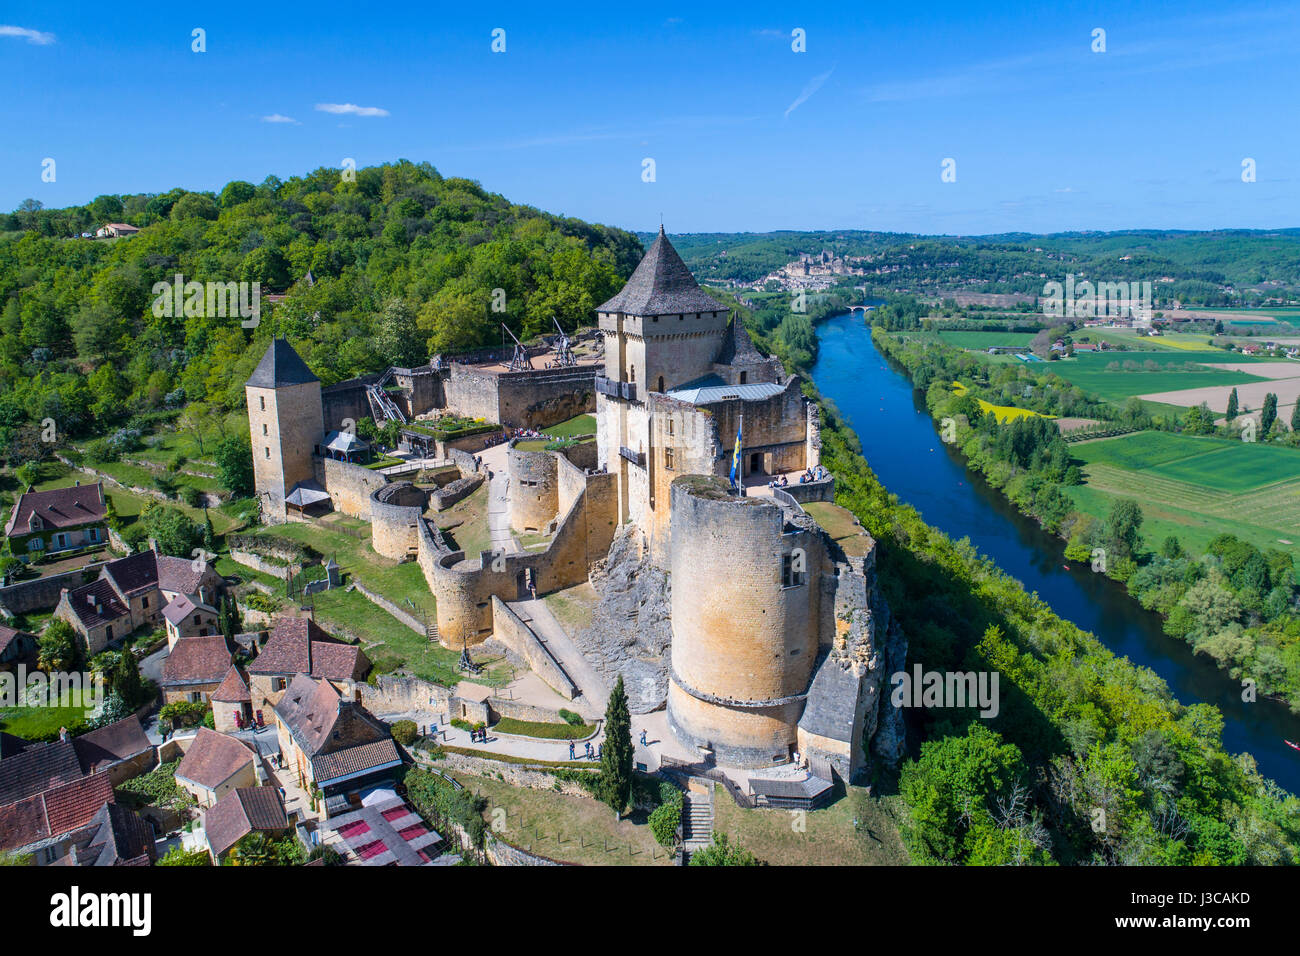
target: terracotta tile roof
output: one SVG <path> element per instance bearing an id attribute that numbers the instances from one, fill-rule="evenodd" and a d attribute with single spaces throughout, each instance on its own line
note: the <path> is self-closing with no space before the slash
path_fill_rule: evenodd
<path id="1" fill-rule="evenodd" d="M 199 729 L 198 733 L 175 772 L 176 776 L 208 789 L 214 789 L 240 771 L 244 766 L 253 762 L 254 754 L 246 745 L 237 739 L 204 727 Z"/>
<path id="2" fill-rule="evenodd" d="M 185 594 L 181 594 L 169 602 L 163 610 L 163 617 L 175 626 L 180 627 L 188 617 L 196 613 L 201 612 L 210 615 L 215 615 L 217 610 L 206 604 L 196 604 Z"/>
<path id="3" fill-rule="evenodd" d="M 159 588 L 182 594 L 197 594 L 205 576 L 205 570 L 195 570 L 194 560 L 159 554 L 156 559 L 157 568 L 156 578 Z"/>
<path id="4" fill-rule="evenodd" d="M 89 772 L 96 772 L 120 761 L 131 759 L 153 748 L 145 733 L 138 717 L 134 715 L 71 739 L 72 744 L 84 768 Z"/>
<path id="5" fill-rule="evenodd" d="M 251 695 L 245 678 L 237 666 L 232 665 L 227 672 L 221 684 L 211 695 L 211 700 L 216 701 L 230 703 L 251 702 Z"/>
<path id="6" fill-rule="evenodd" d="M 313 776 L 318 786 L 326 786 L 330 781 L 401 762 L 401 757 L 393 740 L 389 738 L 320 755 L 312 759 Z"/>
<path id="7" fill-rule="evenodd" d="M 222 634 L 198 637 L 181 637 L 163 663 L 161 684 L 165 687 L 170 686 L 196 684 L 217 684 L 223 681 L 232 664 L 231 653 Z"/>
<path id="8" fill-rule="evenodd" d="M 359 646 L 346 644 L 333 639 L 310 620 L 301 618 L 289 619 L 283 618 L 276 621 L 266 644 L 255 660 L 246 669 L 253 674 L 285 676 L 303 674 L 335 681 L 363 679 L 370 668 L 369 660 Z"/>
<path id="9" fill-rule="evenodd" d="M 72 589 L 68 593 L 68 605 L 87 630 L 107 623 L 113 623 L 129 615 L 129 610 L 123 603 L 113 585 L 107 580 L 100 578 L 88 584 Z"/>
<path id="10" fill-rule="evenodd" d="M 85 772 L 71 740 L 57 740 L 46 743 L 31 743 L 19 753 L 0 760 L 0 805 L 13 803 L 83 777 Z"/>
<path id="11" fill-rule="evenodd" d="M 0 807 L 0 849 L 15 849 L 59 837 L 83 828 L 89 825 L 101 807 L 114 799 L 112 784 L 107 773 L 98 773 L 58 786 L 14 804 Z"/>
<path id="12" fill-rule="evenodd" d="M 66 528 L 104 521 L 105 507 L 101 483 L 97 483 L 21 494 L 16 502 L 4 530 L 5 536 L 52 528 Z M 32 529 L 29 522 L 34 514 L 40 519 L 41 529 Z"/>
<path id="13" fill-rule="evenodd" d="M 68 865 L 95 866 L 149 866 L 156 858 L 154 835 L 152 828 L 136 812 L 115 803 L 105 803 L 95 815 L 90 824 L 92 829 L 86 839 L 74 846 L 72 852 L 58 862 Z"/>
<path id="14" fill-rule="evenodd" d="M 25 632 L 0 624 L 0 656 L 4 653 L 11 643 L 15 641 L 20 635 L 34 640 L 33 636 Z"/>
<path id="15" fill-rule="evenodd" d="M 238 788 L 225 795 L 205 812 L 204 829 L 209 847 L 217 857 L 226 852 L 245 836 L 253 832 L 274 832 L 287 830 L 290 825 L 282 798 L 277 787 Z"/>
<path id="16" fill-rule="evenodd" d="M 108 562 L 104 566 L 101 574 L 111 579 L 122 594 L 129 595 L 135 592 L 158 587 L 158 568 L 156 551 L 147 550 Z"/>

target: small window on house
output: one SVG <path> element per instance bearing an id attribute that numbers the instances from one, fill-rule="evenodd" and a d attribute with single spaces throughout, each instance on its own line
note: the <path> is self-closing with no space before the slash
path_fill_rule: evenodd
<path id="1" fill-rule="evenodd" d="M 149 608 L 149 598 L 147 595 L 142 598 L 142 608 Z"/>
<path id="2" fill-rule="evenodd" d="M 105 634 L 106 640 L 111 641 L 113 638 L 113 627 L 110 625 L 105 628 Z"/>
<path id="3" fill-rule="evenodd" d="M 272 678 L 272 690 L 277 692 L 285 689 L 286 683 L 284 678 L 278 677 Z"/>
<path id="4" fill-rule="evenodd" d="M 674 460 L 673 448 L 666 448 L 664 457 L 665 469 L 670 471 L 673 470 Z"/>
<path id="5" fill-rule="evenodd" d="M 196 626 L 200 624 L 200 615 L 196 614 L 193 619 L 193 624 Z"/>
<path id="6" fill-rule="evenodd" d="M 629 366 L 629 382 L 635 382 L 635 366 Z"/>
<path id="7" fill-rule="evenodd" d="M 747 372 L 741 370 L 739 377 L 739 384 L 746 384 L 747 378 Z"/>

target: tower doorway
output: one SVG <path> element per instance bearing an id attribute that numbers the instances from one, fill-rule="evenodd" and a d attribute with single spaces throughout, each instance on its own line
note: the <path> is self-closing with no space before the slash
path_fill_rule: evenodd
<path id="1" fill-rule="evenodd" d="M 760 451 L 750 454 L 749 473 L 764 473 L 763 462 L 763 455 Z"/>

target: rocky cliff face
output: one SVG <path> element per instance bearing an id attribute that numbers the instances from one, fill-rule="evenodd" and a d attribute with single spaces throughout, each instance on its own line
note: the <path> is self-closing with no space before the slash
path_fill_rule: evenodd
<path id="1" fill-rule="evenodd" d="M 644 536 L 638 528 L 629 524 L 617 533 L 603 566 L 592 573 L 592 583 L 600 596 L 591 625 L 575 637 L 575 641 L 593 666 L 611 683 L 622 674 L 632 713 L 647 713 L 664 705 L 667 693 L 671 624 L 670 575 L 651 564 Z"/>

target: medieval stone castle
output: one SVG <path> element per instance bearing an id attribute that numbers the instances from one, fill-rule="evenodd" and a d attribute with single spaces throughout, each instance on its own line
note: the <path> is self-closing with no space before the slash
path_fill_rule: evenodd
<path id="1" fill-rule="evenodd" d="M 884 704 L 883 675 L 902 669 L 903 643 L 875 589 L 875 543 L 833 502 L 834 479 L 798 480 L 821 465 L 817 410 L 777 359 L 759 354 L 739 320 L 701 288 L 662 231 L 624 288 L 597 309 L 602 362 L 591 374 L 597 440 L 553 451 L 509 447 L 505 474 L 488 474 L 469 443 L 439 443 L 438 452 L 458 466 L 433 488 L 397 481 L 330 455 L 320 383 L 285 340 L 273 341 L 246 386 L 258 494 L 266 521 L 303 520 L 330 508 L 370 521 L 374 550 L 391 557 L 418 560 L 437 605 L 436 638 L 457 651 L 492 639 L 512 649 L 556 690 L 572 699 L 578 687 L 512 605 L 528 597 L 610 577 L 655 576 L 664 583 L 671 641 L 642 640 L 654 616 L 643 598 L 613 628 L 631 651 L 616 656 L 612 669 L 624 674 L 638 713 L 666 706 L 669 726 L 680 743 L 708 763 L 747 768 L 787 765 L 796 753 L 821 775 L 859 779 L 872 748 L 892 760 L 902 747 L 898 711 Z M 505 495 L 511 528 L 550 537 L 542 550 L 496 548 L 470 556 L 450 543 L 432 518 L 488 480 Z M 834 537 L 813 516 L 824 508 L 838 514 Z M 770 486 L 773 476 L 794 474 L 787 485 Z M 573 415 L 573 401 L 556 406 Z"/>

